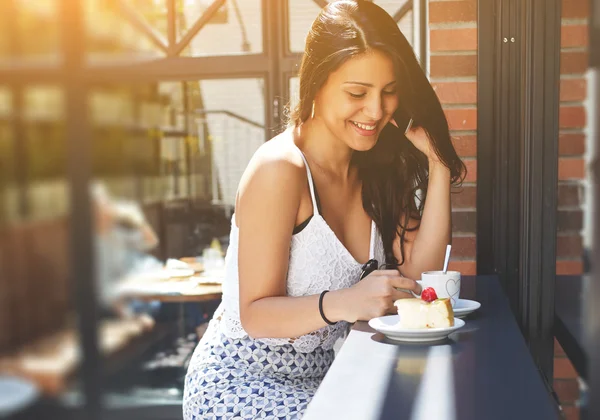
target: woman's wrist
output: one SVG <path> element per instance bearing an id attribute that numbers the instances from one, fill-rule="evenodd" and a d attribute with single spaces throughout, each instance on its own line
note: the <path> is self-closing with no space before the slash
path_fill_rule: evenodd
<path id="1" fill-rule="evenodd" d="M 348 321 L 352 318 L 348 312 L 349 308 L 347 296 L 348 289 L 342 289 L 340 290 L 336 290 L 326 293 L 323 298 L 323 312 L 326 318 L 331 322 Z"/>
<path id="2" fill-rule="evenodd" d="M 436 159 L 429 159 L 429 174 L 430 178 L 433 176 L 444 176 L 450 178 L 450 169 L 440 161 Z"/>
<path id="3" fill-rule="evenodd" d="M 436 157 L 435 155 L 431 157 L 428 157 L 428 163 L 430 170 L 436 168 L 443 168 L 448 169 L 444 163 L 440 161 L 440 160 L 437 155 Z"/>

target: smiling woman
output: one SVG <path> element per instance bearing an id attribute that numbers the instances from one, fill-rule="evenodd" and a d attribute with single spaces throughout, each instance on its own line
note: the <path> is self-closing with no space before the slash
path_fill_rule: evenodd
<path id="1" fill-rule="evenodd" d="M 413 279 L 423 271 L 441 269 L 450 233 L 450 183 L 460 180 L 465 168 L 453 149 L 443 111 L 411 48 L 391 16 L 372 2 L 342 1 L 329 3 L 316 19 L 308 36 L 299 76 L 300 98 L 287 130 L 259 148 L 251 160 L 239 184 L 226 263 L 223 300 L 193 356 L 185 379 L 184 418 L 300 418 L 333 360 L 333 346 L 347 331 L 350 323 L 394 312 L 393 302 L 421 289 Z M 387 270 L 376 270 L 360 281 L 363 264 L 372 260 L 392 268 Z M 421 201 L 414 199 L 419 190 Z"/>

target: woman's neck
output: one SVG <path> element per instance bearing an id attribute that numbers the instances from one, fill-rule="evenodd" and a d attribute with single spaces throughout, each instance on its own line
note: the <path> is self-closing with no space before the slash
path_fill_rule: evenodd
<path id="1" fill-rule="evenodd" d="M 299 146 L 312 164 L 318 166 L 319 169 L 328 175 L 341 180 L 348 180 L 351 176 L 351 161 L 353 150 L 342 141 L 330 132 L 325 125 L 318 121 L 309 120 L 301 126 L 296 128 L 294 137 L 297 145 Z"/>

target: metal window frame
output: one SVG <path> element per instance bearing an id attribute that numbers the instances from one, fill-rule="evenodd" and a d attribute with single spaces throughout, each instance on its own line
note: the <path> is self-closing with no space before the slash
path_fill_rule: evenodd
<path id="1" fill-rule="evenodd" d="M 499 274 L 513 310 L 530 348 L 533 357 L 549 389 L 552 384 L 553 355 L 554 290 L 556 251 L 556 232 L 558 136 L 560 33 L 560 0 L 491 1 L 479 0 L 478 135 L 477 240 L 477 266 L 479 274 Z"/>
<path id="2" fill-rule="evenodd" d="M 87 109 L 87 86 L 83 76 L 85 43 L 85 33 L 82 2 L 78 0 L 64 0 L 59 3 L 60 26 L 62 33 L 62 45 L 64 53 L 64 73 L 71 76 L 64 81 L 66 110 L 67 160 L 71 207 L 78 209 L 70 214 L 70 252 L 72 288 L 72 296 L 79 320 L 78 325 L 79 340 L 82 351 L 81 369 L 79 373 L 85 397 L 84 410 L 87 418 L 94 420 L 102 419 L 102 362 L 98 346 L 98 312 L 96 288 L 96 274 L 93 241 L 93 216 L 89 192 L 92 168 L 91 161 L 91 135 Z"/>
<path id="3" fill-rule="evenodd" d="M 521 100 L 524 117 L 520 132 L 522 140 L 522 195 L 521 218 L 522 227 L 520 273 L 521 277 L 521 317 L 522 327 L 535 361 L 551 388 L 553 377 L 553 339 L 556 266 L 558 161 L 558 150 L 560 91 L 561 0 L 530 0 L 522 3 L 521 49 L 524 56 L 523 76 L 521 80 Z"/>

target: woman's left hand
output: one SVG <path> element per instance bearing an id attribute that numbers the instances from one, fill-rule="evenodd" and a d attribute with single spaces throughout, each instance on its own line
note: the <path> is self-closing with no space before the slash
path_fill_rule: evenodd
<path id="1" fill-rule="evenodd" d="M 405 135 L 412 144 L 427 157 L 430 162 L 435 163 L 439 162 L 439 159 L 431 145 L 431 141 L 425 130 L 421 127 L 413 127 L 411 123 L 411 125 L 405 133 Z M 396 127 L 399 128 L 399 127 L 395 120 L 391 118 L 390 123 Z"/>
<path id="2" fill-rule="evenodd" d="M 409 129 L 405 134 L 409 141 L 420 151 L 427 157 L 430 162 L 439 162 L 439 159 L 432 146 L 431 141 L 425 130 L 421 127 L 415 127 Z"/>

